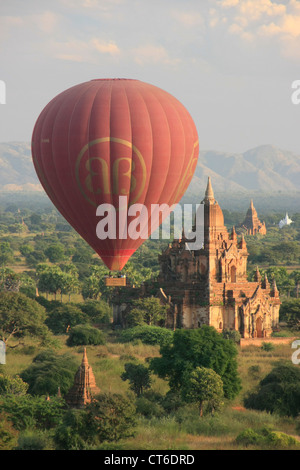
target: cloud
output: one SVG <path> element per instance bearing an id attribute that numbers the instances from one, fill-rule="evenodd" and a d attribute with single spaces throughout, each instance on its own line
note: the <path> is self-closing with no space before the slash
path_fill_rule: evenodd
<path id="1" fill-rule="evenodd" d="M 299 46 L 298 39 L 300 36 L 300 2 L 293 0 L 288 0 L 285 2 L 277 2 L 269 0 L 221 0 L 218 3 L 223 10 L 230 11 L 229 15 L 228 30 L 229 34 L 237 35 L 242 39 L 246 41 L 259 41 L 261 47 L 263 38 L 267 41 L 274 38 L 282 56 L 290 58 L 299 58 L 299 53 L 296 52 Z M 289 51 L 285 50 L 288 45 Z"/>
<path id="2" fill-rule="evenodd" d="M 116 43 L 112 41 L 109 42 L 101 41 L 95 38 L 91 42 L 95 49 L 101 53 L 112 55 L 116 55 L 120 54 L 120 50 Z"/>
<path id="3" fill-rule="evenodd" d="M 96 63 L 100 54 L 105 54 L 110 56 L 114 56 L 120 54 L 120 50 L 116 43 L 112 41 L 103 41 L 98 38 L 92 38 L 87 41 L 78 40 L 74 39 L 66 42 L 53 42 L 51 46 L 52 54 L 54 57 L 63 60 L 78 62 L 83 62 Z"/>
<path id="4" fill-rule="evenodd" d="M 163 46 L 149 45 L 144 45 L 146 46 L 141 46 L 132 50 L 135 62 L 141 65 L 150 64 L 148 63 L 156 64 L 161 63 L 167 65 L 177 65 L 180 61 L 180 59 L 171 59 L 167 51 Z"/>

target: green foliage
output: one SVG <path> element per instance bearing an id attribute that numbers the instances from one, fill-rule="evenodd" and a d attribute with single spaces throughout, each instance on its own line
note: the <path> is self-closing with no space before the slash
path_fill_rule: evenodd
<path id="1" fill-rule="evenodd" d="M 44 432 L 33 430 L 26 430 L 19 434 L 17 446 L 16 445 L 15 450 L 39 450 L 37 451 L 46 450 L 51 446 L 49 436 Z"/>
<path id="2" fill-rule="evenodd" d="M 254 430 L 251 428 L 247 428 L 238 435 L 236 439 L 237 444 L 248 447 L 249 446 L 258 447 L 261 449 L 281 449 L 296 448 L 300 448 L 300 443 L 293 437 L 281 432 L 273 431 L 267 428 L 263 428 L 258 430 Z"/>
<path id="3" fill-rule="evenodd" d="M 12 250 L 9 242 L 1 242 L 0 245 L 0 266 L 3 267 L 5 266 L 13 261 L 13 250 Z"/>
<path id="4" fill-rule="evenodd" d="M 22 338 L 27 334 L 35 335 L 40 338 L 45 338 L 48 331 L 44 323 L 46 315 L 45 309 L 34 300 L 30 299 L 23 294 L 19 293 L 4 292 L 0 292 L 0 337 L 8 346 L 8 344 L 12 337 Z"/>
<path id="5" fill-rule="evenodd" d="M 78 365 L 73 356 L 69 354 L 60 355 L 50 350 L 45 350 L 38 354 L 34 359 L 31 365 L 20 374 L 20 377 L 29 385 L 28 392 L 32 395 L 50 395 L 55 396 L 60 388 L 62 395 L 66 394 L 73 384 L 74 379 L 74 375 L 78 367 Z"/>
<path id="6" fill-rule="evenodd" d="M 197 367 L 204 367 L 212 369 L 220 376 L 223 382 L 224 396 L 231 399 L 238 394 L 241 388 L 240 381 L 237 370 L 237 361 L 236 363 L 237 350 L 234 343 L 225 339 L 212 327 L 205 325 L 200 328 L 193 330 L 175 330 L 173 338 L 173 342 L 165 344 L 160 348 L 161 357 L 151 359 L 150 366 L 156 374 L 163 378 L 168 378 L 171 389 L 180 389 L 184 383 L 184 374 L 193 370 Z"/>
<path id="7" fill-rule="evenodd" d="M 265 410 L 271 413 L 277 413 L 283 416 L 297 416 L 300 411 L 300 369 L 296 366 L 292 364 L 277 364 L 268 375 L 261 380 L 257 391 L 249 393 L 245 399 L 244 404 L 246 408 L 260 410 Z"/>
<path id="8" fill-rule="evenodd" d="M 268 342 L 263 342 L 261 348 L 264 351 L 272 351 L 276 348 L 275 347 L 272 343 Z"/>
<path id="9" fill-rule="evenodd" d="M 19 376 L 12 377 L 0 372 L 0 396 L 7 395 L 11 394 L 20 396 L 25 395 L 28 389 L 28 384 L 23 381 Z"/>
<path id="10" fill-rule="evenodd" d="M 240 331 L 226 329 L 222 331 L 222 335 L 225 339 L 229 339 L 238 344 L 240 343 L 241 336 L 239 332 Z"/>
<path id="11" fill-rule="evenodd" d="M 46 248 L 45 253 L 45 254 L 48 258 L 50 262 L 55 263 L 59 262 L 63 260 L 64 260 L 65 252 L 64 246 L 62 244 L 58 243 L 54 244 L 52 244 Z"/>
<path id="12" fill-rule="evenodd" d="M 18 430 L 32 429 L 35 427 L 38 429 L 50 429 L 56 426 L 60 421 L 64 412 L 65 404 L 63 400 L 55 397 L 52 397 L 50 401 L 45 400 L 45 396 L 35 397 L 28 395 L 22 396 L 8 395 L 4 397 L 1 397 L 0 404 L 0 412 L 4 412 L 8 415 L 14 426 Z"/>
<path id="13" fill-rule="evenodd" d="M 151 376 L 150 372 L 148 368 L 141 364 L 130 363 L 126 363 L 124 367 L 125 367 L 125 372 L 121 376 L 122 380 L 124 381 L 128 380 L 130 384 L 130 388 L 138 397 L 142 394 L 144 390 L 149 389 L 151 385 Z"/>
<path id="14" fill-rule="evenodd" d="M 96 301 L 94 300 L 86 300 L 85 302 L 78 305 L 83 312 L 87 315 L 92 323 L 109 323 L 112 314 L 111 307 L 103 300 L 101 299 Z"/>
<path id="15" fill-rule="evenodd" d="M 68 330 L 68 329 L 80 324 L 89 324 L 89 318 L 77 305 L 68 303 L 60 306 L 49 312 L 45 321 L 46 324 L 51 331 L 55 334 L 65 334 Z"/>
<path id="16" fill-rule="evenodd" d="M 71 409 L 64 414 L 62 422 L 56 427 L 54 437 L 54 441 L 58 450 L 85 450 L 89 448 L 89 446 L 95 443 L 95 437 L 90 434 L 87 423 L 87 416 L 85 410 L 81 410 Z"/>
<path id="17" fill-rule="evenodd" d="M 100 442 L 107 441 L 118 441 L 124 438 L 133 436 L 135 434 L 136 418 L 136 409 L 132 397 L 126 396 L 120 394 L 102 393 L 97 396 L 86 408 L 87 412 L 87 419 L 89 428 L 91 435 L 97 435 Z"/>
<path id="18" fill-rule="evenodd" d="M 173 338 L 173 331 L 169 330 L 165 328 L 154 326 L 145 325 L 143 326 L 136 326 L 136 327 L 123 330 L 120 335 L 120 340 L 123 342 L 132 342 L 137 340 L 141 340 L 145 344 L 155 345 L 156 344 L 163 345 L 163 344 L 171 342 Z"/>
<path id="19" fill-rule="evenodd" d="M 13 426 L 13 424 L 6 413 L 0 411 L 0 451 L 7 450 L 12 450 L 14 449 L 17 442 L 18 432 Z"/>
<path id="20" fill-rule="evenodd" d="M 184 382 L 181 390 L 184 400 L 197 403 L 198 404 L 200 416 L 203 416 L 203 404 L 207 402 L 207 406 L 211 412 L 219 410 L 222 404 L 223 394 L 223 383 L 219 375 L 211 369 L 203 367 L 196 367 L 196 369 L 190 372 L 187 372 L 184 376 Z"/>
<path id="21" fill-rule="evenodd" d="M 280 321 L 286 322 L 288 326 L 288 327 L 298 329 L 300 328 L 300 299 L 289 299 L 287 300 L 283 300 L 280 309 L 279 315 Z"/>
<path id="22" fill-rule="evenodd" d="M 69 332 L 69 336 L 67 340 L 67 346 L 90 345 L 101 345 L 105 344 L 105 338 L 103 332 L 97 328 L 93 327 L 90 325 L 83 324 L 81 325 L 77 325 L 71 328 Z"/>
<path id="23" fill-rule="evenodd" d="M 168 310 L 168 306 L 161 304 L 159 298 L 149 297 L 133 301 L 133 307 L 130 311 L 126 318 L 127 326 L 132 327 L 147 323 L 149 325 L 163 326 L 165 319 L 166 314 Z"/>
<path id="24" fill-rule="evenodd" d="M 155 402 L 152 400 L 143 395 L 142 395 L 137 398 L 136 403 L 136 412 L 142 415 L 147 418 L 152 418 L 154 417 L 159 418 L 163 417 L 166 414 L 164 409 L 160 403 Z"/>

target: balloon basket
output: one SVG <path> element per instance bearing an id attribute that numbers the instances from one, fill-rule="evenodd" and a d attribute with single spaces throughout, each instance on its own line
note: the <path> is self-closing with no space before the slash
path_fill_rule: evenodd
<path id="1" fill-rule="evenodd" d="M 123 277 L 107 277 L 105 280 L 105 285 L 108 287 L 119 287 L 126 286 L 126 278 L 125 276 Z"/>

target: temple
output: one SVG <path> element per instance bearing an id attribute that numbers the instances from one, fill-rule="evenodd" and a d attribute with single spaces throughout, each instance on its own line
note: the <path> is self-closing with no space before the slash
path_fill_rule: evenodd
<path id="1" fill-rule="evenodd" d="M 248 235 L 253 235 L 260 234 L 265 235 L 266 233 L 266 227 L 265 222 L 261 222 L 258 217 L 256 209 L 254 208 L 253 201 L 251 200 L 249 209 L 248 210 L 246 214 L 246 216 L 242 224 L 238 227 L 237 226 L 237 231 L 240 232 L 244 233 Z"/>
<path id="2" fill-rule="evenodd" d="M 169 306 L 165 326 L 172 329 L 182 328 L 191 329 L 198 328 L 205 324 L 215 327 L 220 333 L 224 330 L 235 330 L 240 332 L 242 338 L 269 337 L 273 331 L 278 326 L 280 302 L 279 294 L 275 281 L 270 283 L 266 275 L 262 280 L 257 268 L 253 282 L 249 282 L 247 278 L 247 262 L 248 254 L 246 242 L 243 233 L 240 238 L 233 227 L 230 234 L 225 225 L 222 211 L 215 198 L 211 182 L 209 177 L 204 199 L 202 203 L 204 207 L 204 242 L 202 248 L 193 250 L 187 248 L 188 242 L 183 233 L 182 238 L 174 240 L 159 257 L 160 272 L 156 281 L 144 283 L 141 290 L 135 289 L 128 293 L 127 302 L 118 300 L 114 305 L 114 322 L 126 326 L 126 313 L 130 307 L 133 298 L 154 295 L 160 298 L 161 302 Z"/>
<path id="3" fill-rule="evenodd" d="M 211 182 L 209 177 L 204 199 L 202 203 L 204 207 L 204 247 L 198 250 L 186 250 L 186 239 L 174 240 L 162 254 L 159 260 L 161 269 L 158 280 L 160 288 L 160 296 L 163 302 L 168 303 L 170 307 L 165 326 L 172 328 L 197 328 L 204 324 L 212 325 L 219 331 L 226 329 L 239 331 L 242 338 L 269 337 L 278 324 L 280 303 L 279 294 L 275 281 L 271 285 L 266 277 L 262 280 L 257 269 L 253 283 L 247 280 L 247 263 L 248 253 L 244 235 L 238 238 L 234 226 L 228 234 L 221 208 L 215 198 Z M 252 215 L 255 210 L 251 203 Z"/>
<path id="4" fill-rule="evenodd" d="M 83 358 L 80 366 L 78 370 L 75 375 L 74 384 L 65 397 L 66 402 L 70 407 L 79 408 L 84 408 L 85 405 L 91 402 L 92 397 L 100 393 L 100 389 L 96 385 L 95 378 L 91 367 L 88 362 L 86 351 L 86 348 L 84 348 Z"/>

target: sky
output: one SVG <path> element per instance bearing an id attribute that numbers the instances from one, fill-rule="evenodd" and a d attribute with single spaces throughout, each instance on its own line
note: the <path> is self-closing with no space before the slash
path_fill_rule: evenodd
<path id="1" fill-rule="evenodd" d="M 215 150 L 225 152 L 243 152 L 260 145 L 270 144 L 300 154 L 300 105 L 292 102 L 293 83 L 300 79 L 300 1 L 296 0 L 50 0 L 0 0 L 0 84 L 5 84 L 5 100 L 0 95 L 0 142 L 30 142 L 34 124 L 44 106 L 57 94 L 74 85 L 97 78 L 134 78 L 158 86 L 175 96 L 188 110 L 194 119 L 199 135 L 200 150 Z"/>

